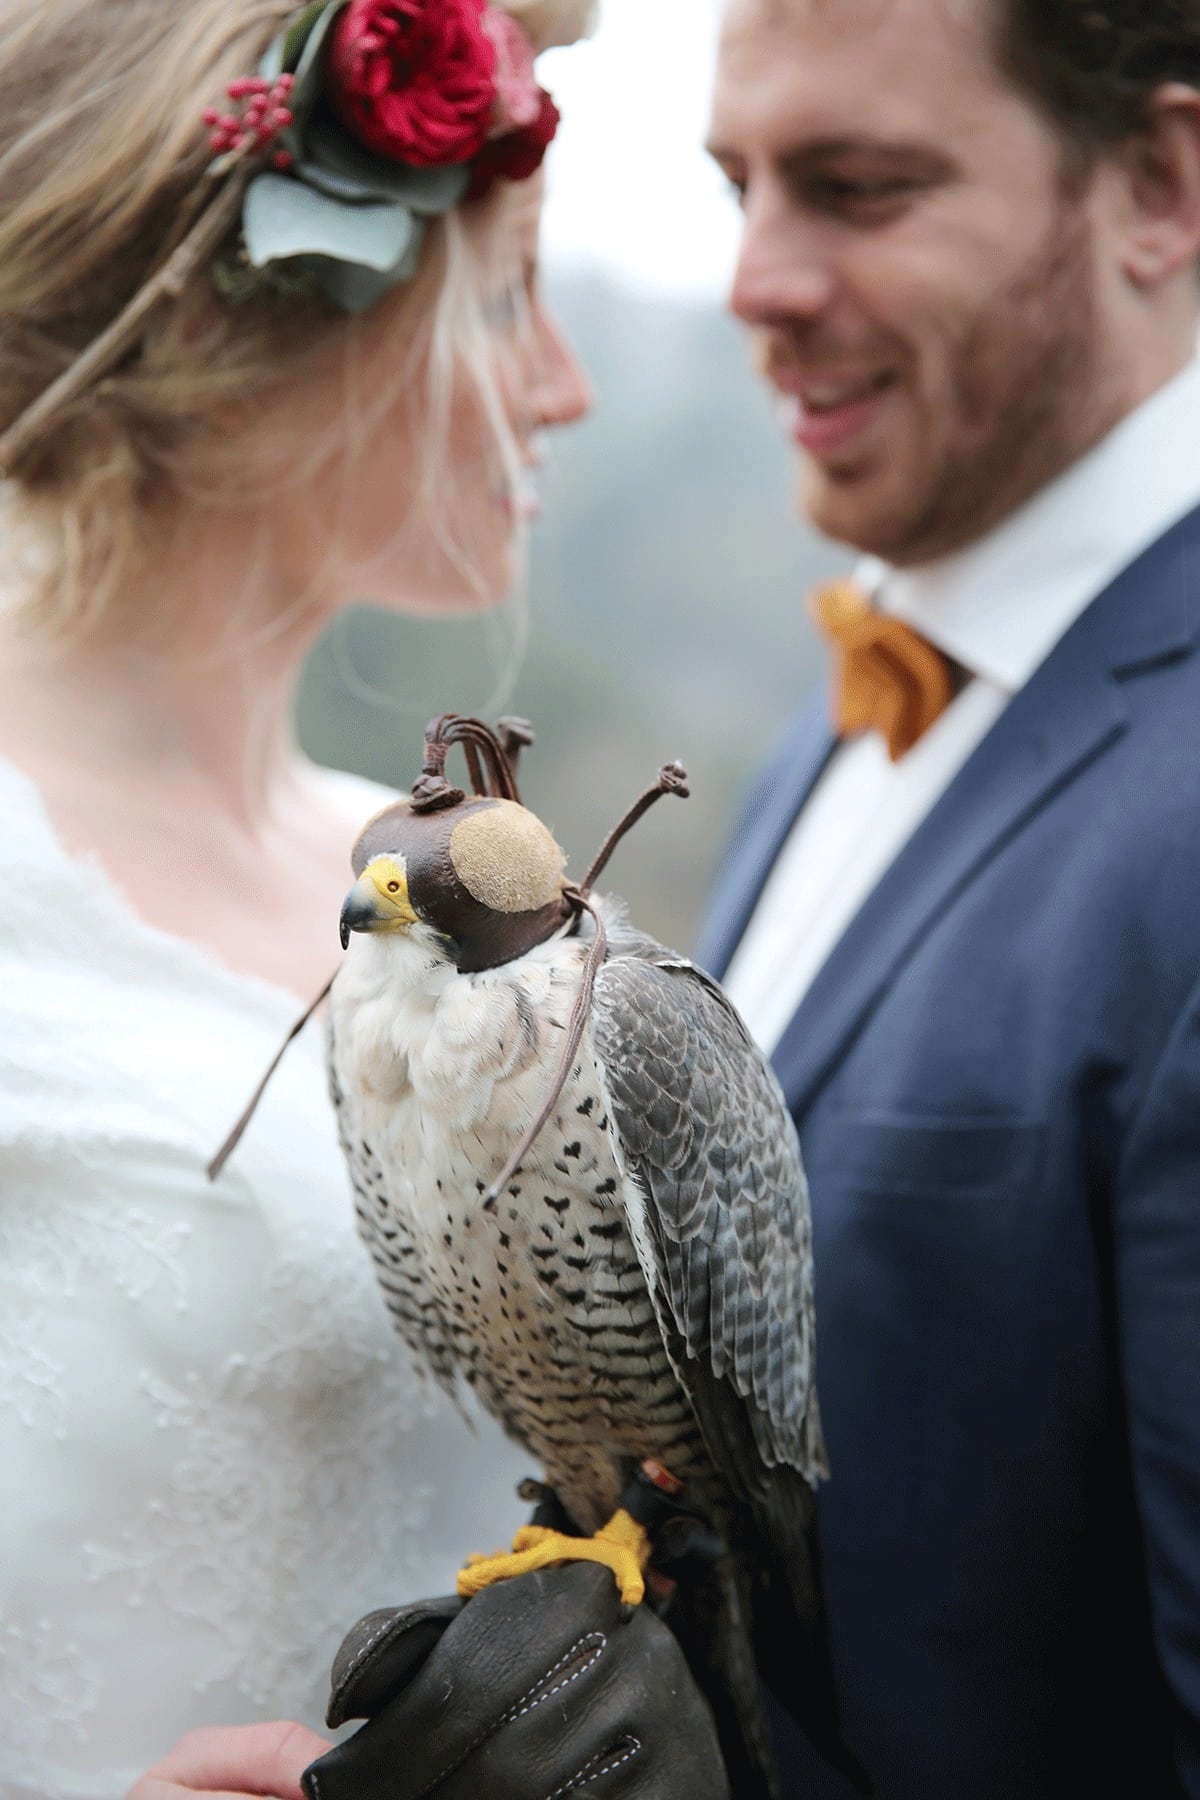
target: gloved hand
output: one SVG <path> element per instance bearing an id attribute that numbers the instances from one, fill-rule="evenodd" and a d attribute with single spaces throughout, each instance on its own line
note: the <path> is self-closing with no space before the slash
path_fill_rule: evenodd
<path id="1" fill-rule="evenodd" d="M 627 1618 L 608 1569 L 578 1564 L 499 1583 L 467 1602 L 439 1600 L 369 1615 L 354 1628 L 334 1659 L 329 1726 L 364 1716 L 369 1723 L 306 1770 L 302 1784 L 312 1800 L 562 1800 L 582 1789 L 594 1800 L 730 1800 L 712 1718 L 669 1629 L 644 1605 Z"/>

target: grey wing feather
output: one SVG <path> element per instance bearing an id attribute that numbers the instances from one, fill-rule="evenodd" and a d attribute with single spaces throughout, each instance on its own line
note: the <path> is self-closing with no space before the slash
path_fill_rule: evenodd
<path id="1" fill-rule="evenodd" d="M 697 967 L 643 941 L 605 962 L 597 978 L 592 1016 L 593 1041 L 606 1077 L 624 1163 L 644 1194 L 655 1267 L 649 1271 L 668 1338 L 676 1338 L 692 1368 L 680 1370 L 708 1435 L 726 1439 L 709 1445 L 727 1477 L 737 1480 L 728 1460 L 744 1461 L 746 1426 L 766 1468 L 791 1467 L 811 1483 L 827 1472 L 814 1387 L 815 1330 L 809 1201 L 795 1130 L 777 1081 L 721 988 Z M 704 1378 L 707 1373 L 746 1403 L 739 1418 Z"/>
<path id="2" fill-rule="evenodd" d="M 644 1229 L 629 1207 L 631 1230 L 654 1300 L 662 1335 L 717 1470 L 744 1514 L 731 1518 L 732 1548 L 752 1592 L 753 1648 L 781 1698 L 823 1754 L 865 1794 L 870 1786 L 841 1736 L 816 1551 L 812 1484 L 827 1471 L 814 1384 L 814 1295 L 808 1196 L 794 1126 L 777 1082 L 721 988 L 697 967 L 618 926 L 611 955 L 597 977 L 592 1014 L 593 1045 L 605 1075 L 620 1155 L 644 1203 Z M 721 1661 L 740 1632 L 726 1606 L 716 1631 L 704 1612 L 705 1588 L 683 1584 L 682 1618 L 675 1623 L 695 1668 L 716 1670 L 714 1693 L 737 1692 L 742 1715 L 754 1711 L 742 1679 Z"/>

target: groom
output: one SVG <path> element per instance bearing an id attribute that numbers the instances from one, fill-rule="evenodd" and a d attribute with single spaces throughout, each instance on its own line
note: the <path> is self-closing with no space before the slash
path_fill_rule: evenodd
<path id="1" fill-rule="evenodd" d="M 706 953 L 770 1051 L 801 1132 L 813 1195 L 822 1402 L 833 1474 L 819 1505 L 832 1646 L 845 1727 L 886 1800 L 1151 1800 L 1200 1795 L 1200 375 L 1200 0 L 727 0 L 710 149 L 740 194 L 746 223 L 733 296 L 797 448 L 804 508 L 821 531 L 866 553 L 857 585 L 818 597 L 834 642 L 836 741 L 827 700 L 804 714 L 751 800 L 722 880 Z M 795 1747 L 791 1791 L 819 1800 L 842 1791 Z"/>

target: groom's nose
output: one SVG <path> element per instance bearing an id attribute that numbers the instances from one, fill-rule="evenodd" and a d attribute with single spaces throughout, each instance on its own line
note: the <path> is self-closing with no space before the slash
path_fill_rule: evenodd
<path id="1" fill-rule="evenodd" d="M 750 325 L 761 326 L 809 323 L 818 319 L 829 309 L 836 292 L 836 277 L 820 226 L 809 220 L 779 191 L 756 190 L 752 183 L 745 196 L 743 229 L 729 302 L 733 314 Z"/>

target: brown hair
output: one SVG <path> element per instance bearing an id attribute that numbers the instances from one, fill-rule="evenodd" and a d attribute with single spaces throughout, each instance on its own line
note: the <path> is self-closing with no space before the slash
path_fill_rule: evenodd
<path id="1" fill-rule="evenodd" d="M 1090 154 L 1137 132 L 1144 123 L 1151 94 L 1163 83 L 1177 81 L 1200 88 L 1200 0 L 998 0 L 1001 62 L 1011 77 L 1078 149 Z"/>
<path id="2" fill-rule="evenodd" d="M 0 0 L 0 431 L 6 428 L 113 319 L 151 272 L 210 156 L 200 113 L 221 98 L 227 80 L 252 71 L 295 0 L 37 0 Z M 490 222 L 503 213 L 503 190 L 497 199 L 431 227 L 418 276 L 360 319 L 347 318 L 318 297 L 265 293 L 235 305 L 216 296 L 208 268 L 199 269 L 178 300 L 156 314 L 136 354 L 69 404 L 31 447 L 8 485 L 6 561 L 22 546 L 25 612 L 39 624 L 74 636 L 110 621 L 123 584 L 147 548 L 151 525 L 179 495 L 213 494 L 239 450 L 217 421 L 232 404 L 264 410 L 307 379 L 352 362 L 386 328 L 402 381 L 418 363 L 445 388 L 447 346 L 470 337 L 470 317 L 481 309 L 462 288 L 479 282 Z M 592 0 L 501 0 L 522 22 L 538 46 L 577 38 L 586 26 Z M 465 343 L 470 372 L 487 386 L 486 351 Z M 312 457 L 337 457 L 337 442 L 309 446 Z M 430 395 L 431 417 L 447 412 L 436 392 Z M 485 393 L 485 406 L 497 424 L 495 400 Z"/>

